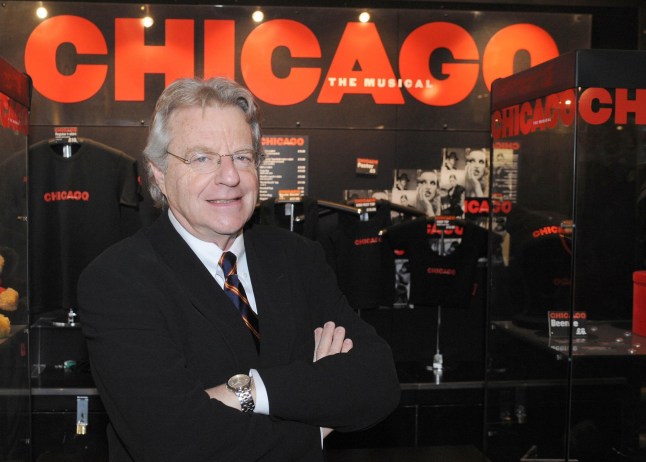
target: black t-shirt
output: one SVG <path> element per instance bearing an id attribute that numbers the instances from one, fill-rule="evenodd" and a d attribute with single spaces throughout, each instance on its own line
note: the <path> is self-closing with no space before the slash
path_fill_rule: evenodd
<path id="1" fill-rule="evenodd" d="M 326 231 L 320 231 L 317 240 L 323 245 L 328 261 L 337 275 L 339 286 L 351 305 L 356 310 L 393 306 L 395 295 L 395 263 L 392 249 L 380 234 L 380 231 L 391 225 L 390 208 L 387 202 L 378 201 L 377 211 L 364 222 L 359 216 L 344 212 L 338 212 L 335 225 Z"/>
<path id="2" fill-rule="evenodd" d="M 386 234 L 393 248 L 402 250 L 410 261 L 408 266 L 411 276 L 409 305 L 418 306 L 434 306 L 468 308 L 472 297 L 475 295 L 476 271 L 479 258 L 486 256 L 487 251 L 488 231 L 467 221 L 460 221 L 453 230 L 446 230 L 443 243 L 432 219 L 416 219 L 390 228 Z M 448 246 L 442 251 L 437 250 L 442 244 Z"/>
<path id="3" fill-rule="evenodd" d="M 89 262 L 110 245 L 123 238 L 126 234 L 122 228 L 122 206 L 136 208 L 140 200 L 136 161 L 122 152 L 89 139 L 80 139 L 80 147 L 71 157 L 65 158 L 46 140 L 29 147 L 29 195 L 30 301 L 31 311 L 35 313 L 59 309 L 76 308 L 76 285 L 79 274 Z"/>
<path id="4" fill-rule="evenodd" d="M 511 237 L 511 257 L 510 270 L 512 286 L 510 292 L 518 311 L 513 317 L 517 324 L 533 328 L 547 328 L 547 311 L 569 311 L 572 285 L 571 276 L 571 240 L 563 232 L 561 224 L 565 218 L 562 214 L 544 211 L 534 211 L 521 207 L 515 207 L 508 216 L 506 227 Z"/>

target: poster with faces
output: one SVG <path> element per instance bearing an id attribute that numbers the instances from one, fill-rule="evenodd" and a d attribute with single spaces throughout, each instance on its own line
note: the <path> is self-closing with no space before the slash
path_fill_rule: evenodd
<path id="1" fill-rule="evenodd" d="M 391 200 L 395 203 L 416 208 L 424 212 L 428 217 L 445 216 L 463 218 L 465 214 L 465 201 L 471 199 L 487 199 L 489 194 L 489 157 L 490 153 L 488 148 L 454 147 L 445 147 L 435 156 L 429 156 L 429 163 L 424 168 L 404 169 L 396 169 L 393 173 L 393 184 L 391 192 Z"/>

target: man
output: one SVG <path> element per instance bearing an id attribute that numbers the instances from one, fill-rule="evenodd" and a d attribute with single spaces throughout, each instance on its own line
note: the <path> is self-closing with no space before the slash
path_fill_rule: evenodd
<path id="1" fill-rule="evenodd" d="M 443 166 L 444 171 L 445 170 L 455 170 L 457 169 L 456 164 L 457 166 L 458 157 L 456 152 L 455 151 L 451 151 L 446 154 L 445 159 Z"/>
<path id="2" fill-rule="evenodd" d="M 409 181 L 410 181 L 408 176 L 406 172 L 399 174 L 396 179 L 395 188 L 397 190 L 407 190 L 408 188 Z"/>
<path id="3" fill-rule="evenodd" d="M 257 106 L 248 90 L 226 79 L 182 79 L 170 85 L 158 99 L 145 154 L 152 198 L 164 206 L 164 212 L 152 226 L 110 248 L 86 269 L 79 282 L 80 313 L 96 384 L 111 422 L 108 431 L 110 461 L 198 462 L 207 461 L 323 461 L 322 439 L 333 430 L 350 431 L 369 427 L 387 416 L 399 402 L 399 387 L 389 346 L 356 316 L 341 293 L 319 245 L 284 229 L 249 224 L 259 194 L 258 166 L 263 156 Z"/>
<path id="4" fill-rule="evenodd" d="M 444 215 L 455 216 L 463 216 L 464 212 L 463 207 L 465 195 L 465 188 L 458 184 L 456 175 L 452 173 L 449 176 L 449 188 L 446 195 L 446 201 L 442 205 Z"/>
<path id="5" fill-rule="evenodd" d="M 513 178 L 511 174 L 511 170 L 503 152 L 499 151 L 496 154 L 496 158 L 494 163 L 492 166 L 492 181 L 493 193 L 502 194 L 504 198 L 508 200 L 513 190 Z"/>

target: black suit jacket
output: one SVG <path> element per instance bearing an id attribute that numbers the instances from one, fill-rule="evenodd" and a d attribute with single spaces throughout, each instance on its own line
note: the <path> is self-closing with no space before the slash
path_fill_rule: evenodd
<path id="1" fill-rule="evenodd" d="M 173 227 L 165 212 L 152 226 L 110 248 L 86 268 L 79 281 L 79 303 L 81 324 L 87 340 L 93 376 L 111 422 L 109 437 L 110 461 L 198 462 L 207 461 L 323 461 L 319 427 L 331 427 L 343 432 L 369 427 L 388 415 L 399 402 L 399 386 L 390 349 L 371 327 L 358 318 L 344 298 L 318 244 L 277 227 L 255 225 L 244 231 L 245 248 L 259 315 L 262 338 L 259 354 L 234 305 Z M 246 372 L 251 368 L 257 368 L 268 390 L 270 415 L 245 414 L 210 399 L 204 390 L 223 383 L 233 374 Z M 345 327 L 355 346 L 349 353 L 334 355 L 313 363 L 314 329 L 330 320 Z"/>

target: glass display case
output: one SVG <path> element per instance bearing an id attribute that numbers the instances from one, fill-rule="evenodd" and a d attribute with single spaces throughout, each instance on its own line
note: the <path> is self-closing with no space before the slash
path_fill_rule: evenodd
<path id="1" fill-rule="evenodd" d="M 28 348 L 28 333 L 29 313 L 27 299 L 27 211 L 24 206 L 26 191 L 26 158 L 31 84 L 29 78 L 0 58 L 0 171 L 2 175 L 0 182 L 0 460 L 29 461 L 30 417 L 30 384 Z"/>
<path id="2" fill-rule="evenodd" d="M 642 395 L 646 338 L 633 332 L 633 273 L 646 267 L 645 251 L 646 211 L 646 53 L 637 51 L 581 50 L 567 54 L 507 78 L 495 81 L 492 87 L 491 227 L 502 243 L 490 246 L 487 336 L 485 437 L 486 455 L 493 461 L 646 461 L 643 445 L 646 425 Z"/>

